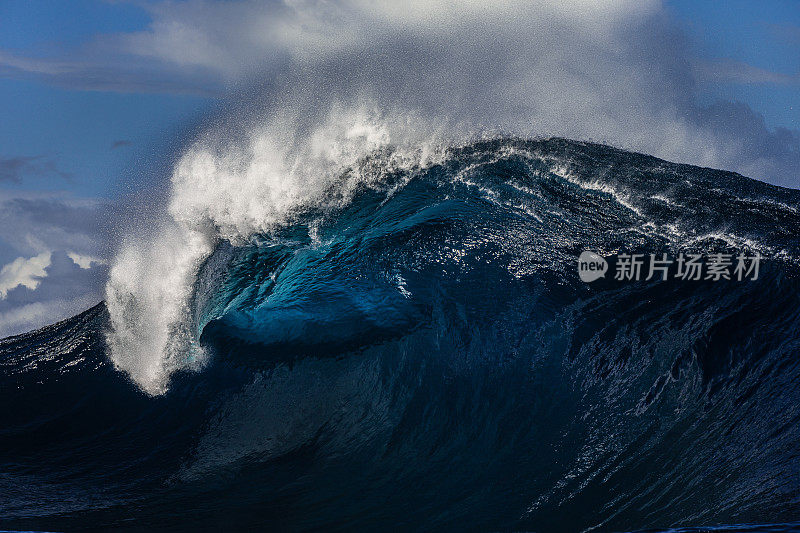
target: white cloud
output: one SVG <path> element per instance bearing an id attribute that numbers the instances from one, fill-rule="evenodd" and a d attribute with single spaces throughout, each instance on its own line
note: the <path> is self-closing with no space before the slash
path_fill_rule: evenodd
<path id="1" fill-rule="evenodd" d="M 88 295 L 75 298 L 47 300 L 31 303 L 15 307 L 7 311 L 0 311 L 0 338 L 23 333 L 70 317 L 89 308 L 93 305 L 97 304 L 99 300 L 94 295 Z"/>
<path id="2" fill-rule="evenodd" d="M 94 257 L 104 257 L 105 235 L 109 227 L 109 212 L 112 207 L 106 201 L 90 198 L 78 198 L 64 193 L 52 192 L 11 191 L 0 189 L 0 243 L 5 243 L 16 251 L 16 255 L 27 256 L 37 255 L 43 252 L 61 249 L 66 249 L 78 254 Z M 0 262 L 11 259 L 6 256 Z"/>
<path id="3" fill-rule="evenodd" d="M 82 269 L 90 269 L 93 263 L 98 264 L 107 264 L 104 260 L 94 257 L 87 255 L 83 255 L 73 252 L 68 252 L 67 254 L 70 259 L 77 265 Z"/>
<path id="4" fill-rule="evenodd" d="M 132 56 L 147 57 L 176 67 L 202 67 L 232 82 L 283 63 L 288 58 L 301 61 L 312 61 L 328 58 L 340 53 L 371 47 L 387 36 L 440 46 L 458 35 L 480 40 L 480 33 L 500 42 L 554 34 L 561 30 L 576 30 L 575 41 L 592 41 L 611 46 L 618 40 L 614 32 L 629 20 L 664 15 L 658 0 L 626 0 L 614 2 L 598 2 L 593 0 L 528 2 L 517 0 L 502 0 L 491 2 L 472 0 L 449 1 L 417 0 L 398 2 L 391 0 L 285 0 L 279 3 L 249 0 L 220 3 L 202 0 L 186 2 L 163 2 L 147 5 L 153 21 L 145 31 L 108 36 L 99 41 L 105 46 Z M 571 48 L 574 43 L 561 41 L 560 48 Z"/>
<path id="5" fill-rule="evenodd" d="M 40 322 L 44 319 L 49 317 L 50 313 L 47 305 L 41 302 L 33 303 L 18 307 L 6 312 L 0 313 L 0 338 L 28 331 L 28 324 Z"/>
<path id="6" fill-rule="evenodd" d="M 36 256 L 29 258 L 20 257 L 0 268 L 0 299 L 5 299 L 9 291 L 17 287 L 22 286 L 34 290 L 38 287 L 41 280 L 47 276 L 46 268 L 50 265 L 51 257 L 51 252 L 44 252 Z"/>

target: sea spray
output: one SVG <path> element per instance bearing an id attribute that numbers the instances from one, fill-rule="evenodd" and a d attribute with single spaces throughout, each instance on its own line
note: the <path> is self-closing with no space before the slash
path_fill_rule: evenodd
<path id="1" fill-rule="evenodd" d="M 168 213 L 150 239 L 134 239 L 122 248 L 112 264 L 106 290 L 106 300 L 112 322 L 108 340 L 114 365 L 127 373 L 148 395 L 165 393 L 171 373 L 179 369 L 199 369 L 207 357 L 192 330 L 190 306 L 198 270 L 220 240 L 242 245 L 255 234 L 269 233 L 310 207 L 321 208 L 344 204 L 359 187 L 375 185 L 391 172 L 425 165 L 441 156 L 437 149 L 438 130 L 424 123 L 414 113 L 382 114 L 367 105 L 351 110 L 335 105 L 322 123 L 309 129 L 300 118 L 282 112 L 245 132 L 242 143 L 230 143 L 228 130 L 210 131 L 189 147 L 177 163 L 172 176 Z"/>

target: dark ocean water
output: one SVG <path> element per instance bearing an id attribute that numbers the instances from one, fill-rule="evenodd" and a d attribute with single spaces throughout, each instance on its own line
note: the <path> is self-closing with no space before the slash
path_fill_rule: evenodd
<path id="1" fill-rule="evenodd" d="M 301 212 L 293 223 L 237 246 L 222 242 L 198 275 L 192 305 L 192 329 L 212 357 L 202 371 L 176 373 L 165 395 L 148 396 L 111 364 L 107 351 L 108 314 L 102 304 L 64 322 L 0 342 L 0 530 L 297 530 L 796 531 L 800 510 L 800 191 L 781 189 L 726 172 L 681 165 L 597 145 L 555 139 L 547 141 L 496 140 L 452 149 L 442 163 L 411 171 L 386 170 L 380 186 L 365 187 L 342 207 Z M 617 281 L 610 275 L 589 285 L 578 280 L 576 260 L 586 248 L 613 260 L 621 253 L 761 253 L 759 279 Z"/>

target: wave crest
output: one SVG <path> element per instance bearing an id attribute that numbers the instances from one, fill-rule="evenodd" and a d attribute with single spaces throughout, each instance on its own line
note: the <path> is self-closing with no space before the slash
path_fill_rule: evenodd
<path id="1" fill-rule="evenodd" d="M 259 126 L 250 128 L 239 143 L 228 140 L 237 137 L 224 128 L 208 132 L 185 152 L 176 165 L 172 178 L 168 210 L 153 239 L 140 239 L 124 244 L 110 271 L 105 295 L 112 325 L 108 338 L 112 362 L 151 395 L 166 392 L 169 377 L 175 370 L 199 368 L 206 359 L 191 326 L 191 300 L 198 271 L 220 241 L 242 244 L 255 234 L 272 232 L 308 208 L 325 209 L 346 203 L 357 188 L 374 184 L 393 171 L 424 165 L 436 157 L 435 135 L 412 115 L 386 116 L 364 105 L 352 111 L 336 106 L 318 126 L 311 126 L 301 117 L 280 113 Z M 369 154 L 376 156 L 372 161 L 364 161 Z"/>

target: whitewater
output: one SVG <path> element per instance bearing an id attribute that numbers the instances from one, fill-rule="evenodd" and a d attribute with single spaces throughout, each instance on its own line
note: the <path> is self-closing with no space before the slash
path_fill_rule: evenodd
<path id="1" fill-rule="evenodd" d="M 171 194 L 167 212 L 152 240 L 135 240 L 121 249 L 110 270 L 106 299 L 112 324 L 109 340 L 113 361 L 151 395 L 165 392 L 170 373 L 183 368 L 200 368 L 206 356 L 196 341 L 199 332 L 192 327 L 190 307 L 199 268 L 221 241 L 240 245 L 256 234 L 266 234 L 293 220 L 302 209 L 328 209 L 345 204 L 356 189 L 380 182 L 387 173 L 426 165 L 437 158 L 437 135 L 413 117 L 391 118 L 364 107 L 354 110 L 335 107 L 321 124 L 308 131 L 295 116 L 276 116 L 247 132 L 241 142 L 229 142 L 230 131 L 212 132 L 192 145 L 181 157 L 171 178 Z M 383 151 L 383 155 L 368 165 L 358 161 Z M 410 140 L 427 137 L 422 144 L 410 146 Z"/>

